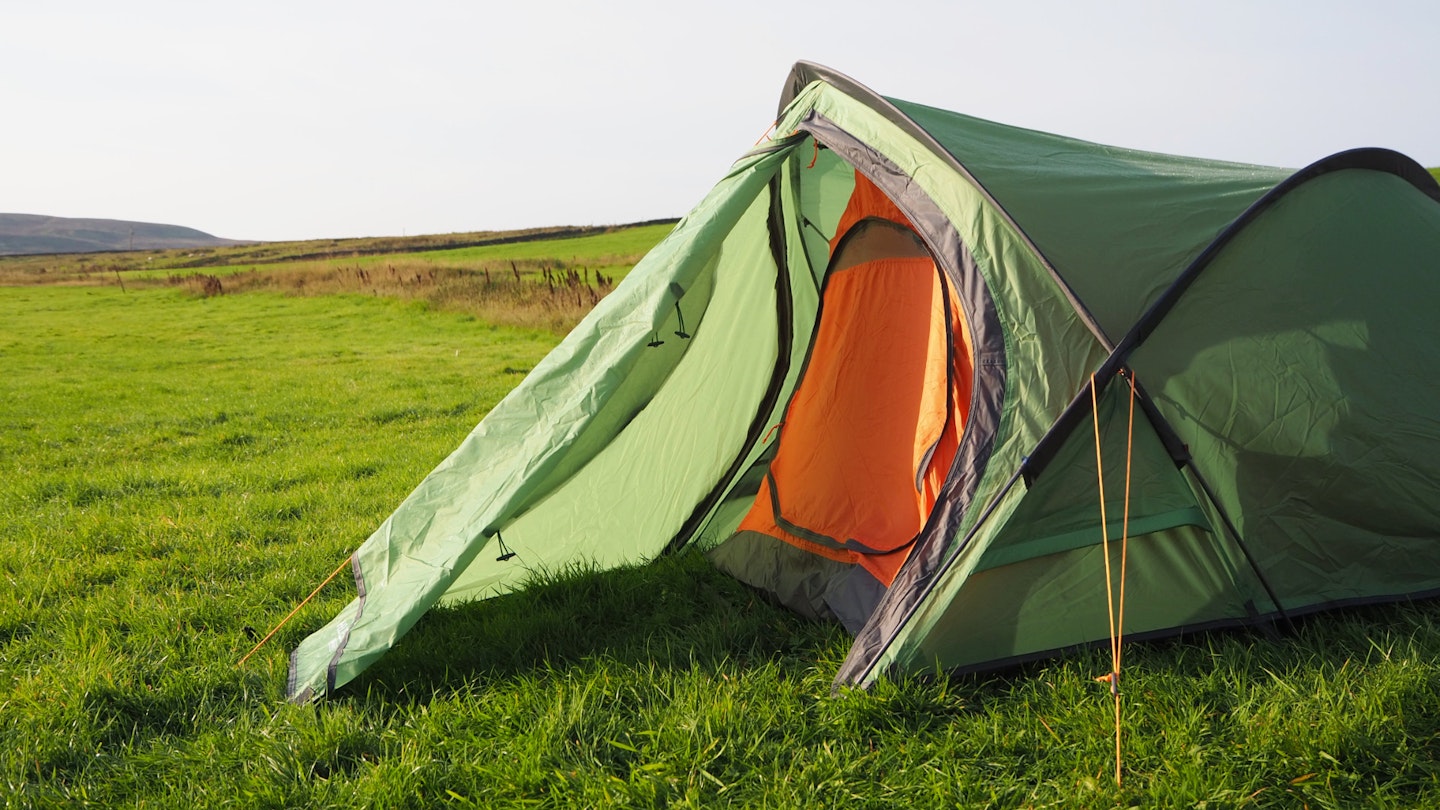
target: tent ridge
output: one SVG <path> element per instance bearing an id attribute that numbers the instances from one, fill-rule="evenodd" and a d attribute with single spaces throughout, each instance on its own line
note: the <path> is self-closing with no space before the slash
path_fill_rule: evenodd
<path id="1" fill-rule="evenodd" d="M 796 63 L 781 98 L 782 112 L 803 87 L 814 81 L 822 81 L 839 89 L 855 100 L 864 104 L 928 148 L 975 187 L 986 201 L 991 204 L 1046 270 L 1076 314 L 1108 352 L 1116 345 L 1077 294 L 1027 232 L 998 200 L 986 185 L 979 180 L 959 158 L 910 117 L 887 99 L 848 76 L 815 63 L 801 61 Z M 812 111 L 811 115 L 820 118 L 824 117 Z"/>

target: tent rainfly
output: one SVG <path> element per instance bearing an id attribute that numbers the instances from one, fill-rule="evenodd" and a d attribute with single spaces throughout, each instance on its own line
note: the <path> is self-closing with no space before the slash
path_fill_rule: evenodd
<path id="1" fill-rule="evenodd" d="M 1410 158 L 1376 147 L 1338 153 L 1297 172 L 1114 148 L 986 121 L 881 96 L 833 70 L 800 62 L 787 81 L 773 135 L 750 151 L 592 313 L 509 394 L 351 557 L 358 597 L 293 651 L 288 695 L 301 702 L 332 692 L 377 660 L 434 604 L 480 599 L 520 586 L 535 568 L 628 565 L 691 546 L 705 548 L 716 565 L 803 614 L 841 620 L 856 636 L 835 684 L 866 686 L 888 673 L 992 668 L 1107 639 L 1105 538 L 1128 537 L 1127 635 L 1132 638 L 1259 622 L 1344 605 L 1440 594 L 1440 319 L 1440 185 Z"/>

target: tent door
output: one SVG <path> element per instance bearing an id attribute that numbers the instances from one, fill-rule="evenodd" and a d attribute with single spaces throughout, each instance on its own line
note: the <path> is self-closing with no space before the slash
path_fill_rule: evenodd
<path id="1" fill-rule="evenodd" d="M 785 603 L 805 614 L 862 618 L 899 569 L 925 525 L 954 457 L 968 401 L 968 353 L 955 352 L 959 309 L 932 256 L 910 228 L 891 220 L 867 217 L 849 229 L 833 253 L 810 353 L 778 433 L 778 448 L 753 505 L 732 538 L 711 553 L 717 565 L 750 584 L 772 591 Z"/>

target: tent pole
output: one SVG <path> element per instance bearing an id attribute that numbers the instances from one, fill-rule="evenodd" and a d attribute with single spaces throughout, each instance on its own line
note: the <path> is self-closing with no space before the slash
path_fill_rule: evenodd
<path id="1" fill-rule="evenodd" d="M 1294 623 L 1283 607 L 1275 591 L 1246 544 L 1232 520 L 1221 504 L 1208 482 L 1191 460 L 1187 459 L 1184 464 L 1201 488 L 1223 522 L 1226 529 L 1235 542 L 1281 618 L 1290 629 L 1294 630 Z"/>
<path id="2" fill-rule="evenodd" d="M 1293 628 L 1293 622 L 1281 604 L 1273 588 L 1252 554 L 1226 510 L 1221 506 L 1212 488 L 1196 466 L 1188 448 L 1157 408 L 1149 395 L 1137 381 L 1136 389 L 1142 410 L 1178 467 L 1188 469 L 1219 516 L 1278 613 L 1288 627 Z"/>

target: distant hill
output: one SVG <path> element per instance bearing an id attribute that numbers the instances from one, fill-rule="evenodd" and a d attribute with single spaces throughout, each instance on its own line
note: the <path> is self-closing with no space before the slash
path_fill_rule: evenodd
<path id="1" fill-rule="evenodd" d="M 180 226 L 104 219 L 67 218 L 38 215 L 0 213 L 0 255 L 67 253 L 213 247 L 238 244 L 235 240 L 223 239 L 195 229 Z"/>

